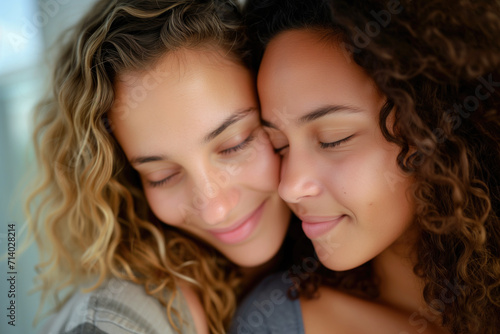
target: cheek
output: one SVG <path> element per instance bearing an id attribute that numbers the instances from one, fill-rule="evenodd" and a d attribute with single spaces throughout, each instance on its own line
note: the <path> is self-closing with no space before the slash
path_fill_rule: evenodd
<path id="1" fill-rule="evenodd" d="M 398 149 L 375 147 L 368 148 L 351 153 L 341 159 L 329 161 L 322 170 L 323 178 L 328 184 L 328 191 L 344 205 L 355 213 L 362 208 L 374 214 L 379 211 L 398 212 L 400 208 L 405 210 L 409 207 L 406 192 L 410 184 L 410 180 L 399 168 L 396 163 Z"/>
<path id="2" fill-rule="evenodd" d="M 146 189 L 145 193 L 149 206 L 157 218 L 168 225 L 177 226 L 185 223 L 186 215 L 190 209 L 189 203 L 184 203 L 181 196 L 171 196 L 165 193 L 160 189 Z"/>
<path id="3" fill-rule="evenodd" d="M 371 169 L 367 163 L 366 159 L 361 152 L 350 152 L 342 157 L 337 156 L 333 156 L 323 161 L 321 171 L 321 177 L 328 192 L 335 199 L 341 202 L 341 204 L 348 207 L 363 200 L 368 191 L 372 190 L 374 185 L 371 173 Z"/>
<path id="4" fill-rule="evenodd" d="M 257 188 L 263 191 L 276 191 L 279 183 L 280 163 L 280 157 L 274 151 L 266 135 L 266 136 L 259 136 L 257 144 L 252 149 L 247 159 L 240 164 L 241 171 L 238 176 L 240 183 L 248 185 L 252 188 Z"/>
<path id="5" fill-rule="evenodd" d="M 270 143 L 265 149 L 260 152 L 258 158 L 257 157 L 258 164 L 256 167 L 256 175 L 262 179 L 261 182 L 264 183 L 269 191 L 277 191 L 278 185 L 279 185 L 281 157 L 275 153 Z"/>
<path id="6" fill-rule="evenodd" d="M 378 223 L 372 225 L 373 229 L 381 231 L 380 227 L 384 225 L 388 227 L 394 234 L 398 235 L 404 231 L 410 222 L 413 216 L 413 211 L 412 206 L 408 199 L 407 191 L 411 183 L 410 178 L 403 173 L 396 164 L 396 160 L 398 149 L 389 149 L 384 150 L 372 151 L 370 158 L 366 163 L 361 173 L 362 177 L 361 187 L 357 189 L 358 194 L 363 194 L 363 200 L 361 204 L 366 208 L 364 220 L 365 218 Z"/>

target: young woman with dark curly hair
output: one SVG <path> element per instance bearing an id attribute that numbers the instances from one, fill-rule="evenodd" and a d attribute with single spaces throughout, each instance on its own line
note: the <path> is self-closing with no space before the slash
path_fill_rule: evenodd
<path id="1" fill-rule="evenodd" d="M 47 322 L 43 333 L 224 333 L 239 297 L 265 269 L 271 267 L 286 234 L 291 212 L 278 195 L 279 161 L 261 125 L 254 76 L 248 65 L 246 35 L 237 4 L 230 0 L 150 0 L 100 0 L 76 27 L 62 50 L 54 73 L 53 92 L 37 111 L 36 150 L 40 163 L 40 182 L 28 204 L 33 213 L 29 220 L 40 249 L 39 282 L 44 304 L 49 296 L 55 296 L 57 314 Z"/>
<path id="2" fill-rule="evenodd" d="M 280 194 L 302 221 L 302 227 L 324 268 L 273 276 L 263 282 L 242 306 L 234 321 L 233 328 L 236 333 L 479 333 L 498 334 L 500 306 L 500 1 L 351 1 L 250 1 L 246 12 L 249 30 L 254 34 L 255 51 L 262 56 L 258 77 L 258 86 L 263 118 L 275 150 L 282 156 Z M 291 286 L 292 301 L 275 297 Z"/>

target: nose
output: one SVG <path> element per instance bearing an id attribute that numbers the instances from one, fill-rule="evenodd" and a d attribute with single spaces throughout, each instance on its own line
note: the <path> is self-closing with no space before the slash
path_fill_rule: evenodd
<path id="1" fill-rule="evenodd" d="M 231 176 L 227 172 L 227 177 L 222 170 L 209 170 L 208 172 L 202 173 L 195 183 L 194 192 L 193 203 L 205 223 L 211 225 L 215 225 L 226 221 L 231 211 L 239 203 L 239 192 L 234 186 Z"/>
<path id="2" fill-rule="evenodd" d="M 281 177 L 278 191 L 281 198 L 289 203 L 297 203 L 305 198 L 317 196 L 321 193 L 321 184 L 315 174 L 315 159 L 308 154 L 306 150 L 299 152 L 293 152 L 291 146 L 289 149 L 289 153 L 283 157 L 281 167 Z"/>

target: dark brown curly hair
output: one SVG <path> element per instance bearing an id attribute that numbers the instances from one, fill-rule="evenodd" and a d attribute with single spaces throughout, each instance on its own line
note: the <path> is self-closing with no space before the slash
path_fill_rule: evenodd
<path id="1" fill-rule="evenodd" d="M 380 112 L 380 127 L 386 139 L 401 146 L 398 162 L 401 169 L 410 173 L 415 180 L 412 191 L 416 209 L 415 220 L 421 235 L 415 247 L 417 258 L 414 272 L 425 284 L 423 295 L 430 308 L 441 314 L 442 325 L 453 333 L 498 333 L 500 324 L 500 203 L 500 0 L 467 0 L 456 2 L 441 0 L 414 1 L 350 0 L 312 1 L 250 0 L 246 7 L 247 24 L 252 37 L 256 58 L 260 59 L 268 42 L 282 31 L 291 29 L 320 28 L 341 41 L 341 45 L 347 55 L 366 71 L 387 98 L 387 102 Z M 321 267 L 308 280 L 302 280 L 296 290 L 310 295 L 319 282 L 366 297 L 377 297 L 377 283 L 369 263 L 345 272 L 333 272 Z M 455 297 L 445 305 L 442 294 L 452 284 Z M 392 111 L 395 115 L 394 130 L 389 131 L 385 122 Z"/>

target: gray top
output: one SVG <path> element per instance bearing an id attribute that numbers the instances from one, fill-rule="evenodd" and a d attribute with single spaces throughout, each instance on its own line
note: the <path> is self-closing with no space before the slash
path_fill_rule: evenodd
<path id="1" fill-rule="evenodd" d="M 172 334 L 177 333 L 168 320 L 165 306 L 161 305 L 157 299 L 146 294 L 144 287 L 124 280 L 111 279 L 97 289 L 88 293 L 77 293 L 69 300 L 59 312 L 50 318 L 40 334 L 161 334 Z M 174 322 L 182 329 L 182 333 L 189 334 L 195 334 L 196 330 L 186 302 L 179 288 L 174 303 L 175 309 L 179 311 L 183 320 L 183 327 L 179 326 L 178 318 L 173 316 Z"/>
<path id="2" fill-rule="evenodd" d="M 299 300 L 292 300 L 288 298 L 287 293 L 288 289 L 292 284 L 286 273 L 281 273 L 270 276 L 263 280 L 245 299 L 238 308 L 232 323 L 232 327 L 228 333 L 233 334 L 305 334 L 304 329 L 300 304 Z"/>

